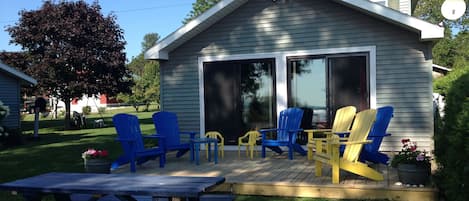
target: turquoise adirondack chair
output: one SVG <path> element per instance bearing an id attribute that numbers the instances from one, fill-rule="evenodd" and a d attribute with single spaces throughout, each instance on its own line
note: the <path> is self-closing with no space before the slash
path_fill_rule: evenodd
<path id="1" fill-rule="evenodd" d="M 156 133 L 164 138 L 164 144 L 160 144 L 158 145 L 164 147 L 166 151 L 178 151 L 175 157 L 180 157 L 186 153 L 190 150 L 190 142 L 188 141 L 184 143 L 181 140 L 180 135 L 182 134 L 189 135 L 189 139 L 194 139 L 197 132 L 183 132 L 179 130 L 178 122 L 176 114 L 171 112 L 163 111 L 153 113 L 152 118 L 153 122 L 156 129 Z"/>
<path id="2" fill-rule="evenodd" d="M 387 155 L 380 152 L 379 151 L 380 146 L 384 137 L 392 134 L 386 133 L 386 131 L 393 115 L 393 106 L 386 106 L 377 109 L 376 120 L 368 136 L 367 140 L 371 140 L 372 143 L 364 145 L 362 151 L 360 155 L 359 160 L 363 162 L 366 161 L 377 163 L 388 164 L 389 158 Z"/>
<path id="3" fill-rule="evenodd" d="M 131 172 L 135 172 L 136 170 L 135 164 L 141 164 L 151 159 L 156 159 L 156 157 L 159 157 L 159 166 L 164 168 L 165 160 L 165 151 L 162 147 L 148 148 L 144 148 L 143 137 L 154 138 L 158 138 L 160 142 L 165 140 L 154 135 L 152 136 L 143 136 L 141 132 L 140 125 L 138 119 L 138 117 L 134 115 L 121 113 L 114 115 L 112 119 L 118 136 L 116 140 L 121 142 L 123 153 L 117 160 L 112 163 L 111 169 L 115 169 L 124 164 L 130 163 L 130 168 Z"/>
<path id="4" fill-rule="evenodd" d="M 298 144 L 296 143 L 297 135 L 298 133 L 304 131 L 300 127 L 301 122 L 303 114 L 303 110 L 296 108 L 289 108 L 280 112 L 278 124 L 278 128 L 264 129 L 259 130 L 262 136 L 262 153 L 261 151 L 262 158 L 265 158 L 266 152 L 266 147 L 276 152 L 281 154 L 282 150 L 278 146 L 288 146 L 288 156 L 291 161 L 293 158 L 293 150 L 299 153 L 302 155 L 306 155 L 306 151 Z M 276 139 L 267 139 L 268 133 L 276 133 Z"/>

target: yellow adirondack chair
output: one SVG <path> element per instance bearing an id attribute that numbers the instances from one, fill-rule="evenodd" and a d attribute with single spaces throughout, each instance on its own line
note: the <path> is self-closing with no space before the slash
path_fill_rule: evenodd
<path id="1" fill-rule="evenodd" d="M 210 131 L 205 134 L 206 139 L 207 138 L 211 138 L 218 139 L 219 142 L 217 144 L 218 148 L 218 151 L 222 158 L 224 158 L 224 139 L 220 132 L 214 131 Z M 206 149 L 206 156 L 208 159 L 208 149 Z"/>
<path id="2" fill-rule="evenodd" d="M 335 115 L 333 125 L 331 129 L 313 129 L 305 130 L 303 131 L 308 133 L 308 137 L 307 148 L 308 149 L 307 154 L 308 160 L 312 160 L 313 149 L 315 144 L 314 140 L 314 134 L 317 133 L 323 133 L 330 137 L 330 134 L 340 132 L 348 132 L 352 124 L 354 117 L 355 117 L 356 109 L 354 106 L 347 106 L 338 109 Z"/>
<path id="3" fill-rule="evenodd" d="M 358 160 L 363 144 L 372 143 L 367 138 L 369 132 L 376 118 L 376 109 L 370 109 L 358 113 L 350 133 L 350 136 L 343 141 L 336 135 L 331 135 L 331 138 L 315 139 L 316 145 L 316 151 L 313 155 L 313 159 L 315 160 L 315 172 L 316 176 L 322 176 L 322 164 L 325 163 L 332 165 L 332 183 L 336 184 L 339 183 L 339 175 L 340 169 L 342 169 L 370 179 L 380 181 L 384 179 L 383 175 L 375 170 L 367 166 L 367 164 L 358 161 Z M 345 145 L 345 149 L 342 157 L 340 157 L 339 149 L 340 145 Z M 330 147 L 330 152 L 323 147 Z"/>
<path id="4" fill-rule="evenodd" d="M 252 160 L 254 155 L 253 153 L 256 151 L 255 148 L 257 140 L 259 140 L 261 135 L 258 131 L 248 131 L 246 134 L 238 138 L 238 157 L 240 157 L 240 148 L 241 146 L 245 146 L 246 148 L 246 155 L 247 157 L 249 152 Z"/>

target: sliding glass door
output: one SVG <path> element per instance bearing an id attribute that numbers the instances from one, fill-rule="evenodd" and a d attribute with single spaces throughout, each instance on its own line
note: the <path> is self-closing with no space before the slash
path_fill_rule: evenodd
<path id="1" fill-rule="evenodd" d="M 367 54 L 352 54 L 348 55 L 329 55 L 319 56 L 291 57 L 287 59 L 288 65 L 288 107 L 298 107 L 303 108 L 305 112 L 302 124 L 302 128 L 312 128 L 329 127 L 332 123 L 333 118 L 337 109 L 343 106 L 351 105 L 356 106 L 359 111 L 369 108 L 368 63 L 368 58 Z"/>
<path id="2" fill-rule="evenodd" d="M 263 59 L 259 60 L 246 60 L 236 61 L 204 62 L 204 87 L 205 119 L 205 131 L 215 130 L 221 132 L 224 136 L 226 144 L 237 144 L 237 138 L 242 135 L 247 131 L 254 129 L 273 127 L 276 121 L 275 102 L 275 84 L 274 59 Z"/>

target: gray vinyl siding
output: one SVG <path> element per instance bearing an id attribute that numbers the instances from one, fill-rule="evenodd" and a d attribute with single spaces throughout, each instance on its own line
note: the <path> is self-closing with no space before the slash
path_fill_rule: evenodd
<path id="1" fill-rule="evenodd" d="M 0 99 L 5 105 L 9 106 L 10 111 L 10 115 L 0 123 L 0 124 L 5 126 L 9 128 L 20 128 L 20 115 L 19 111 L 20 107 L 20 85 L 19 80 L 5 74 L 4 72 L 0 71 Z"/>
<path id="2" fill-rule="evenodd" d="M 376 78 L 377 106 L 392 105 L 395 109 L 395 114 L 389 129 L 393 136 L 385 138 L 381 150 L 400 150 L 400 138 L 408 137 L 418 142 L 419 146 L 428 150 L 433 147 L 433 129 L 431 76 L 432 64 L 430 51 L 432 43 L 420 41 L 419 34 L 380 20 L 334 2 L 326 0 L 319 0 L 311 1 L 307 0 L 285 1 L 251 0 L 203 32 L 169 53 L 169 60 L 161 63 L 161 99 L 162 109 L 177 112 L 182 129 L 199 130 L 199 101 L 198 58 L 204 56 L 267 53 L 288 51 L 367 46 L 376 46 Z"/>

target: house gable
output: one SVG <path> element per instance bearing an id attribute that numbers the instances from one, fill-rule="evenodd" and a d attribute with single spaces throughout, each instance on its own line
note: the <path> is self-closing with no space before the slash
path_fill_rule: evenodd
<path id="1" fill-rule="evenodd" d="M 0 61 L 0 71 L 2 71 L 5 73 L 9 74 L 14 77 L 15 77 L 20 80 L 24 83 L 35 85 L 37 84 L 37 81 L 33 78 L 27 75 L 22 72 L 15 69 L 7 65 Z"/>
<path id="2" fill-rule="evenodd" d="M 163 39 L 156 45 L 145 52 L 145 59 L 165 60 L 169 59 L 168 54 L 171 51 L 192 38 L 223 18 L 247 2 L 247 0 L 222 0 L 216 5 Z M 398 25 L 406 29 L 419 33 L 421 40 L 432 40 L 444 37 L 444 28 L 438 26 L 405 14 L 378 4 L 373 3 L 367 0 L 332 0 L 351 8 L 370 15 L 382 20 Z M 281 2 L 273 1 L 273 3 L 279 3 Z"/>
<path id="3" fill-rule="evenodd" d="M 3 103 L 9 107 L 10 111 L 10 115 L 5 118 L 1 123 L 9 128 L 20 128 L 20 88 L 21 84 L 29 84 L 34 85 L 38 82 L 33 78 L 5 64 L 0 61 L 0 99 Z"/>

